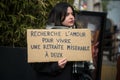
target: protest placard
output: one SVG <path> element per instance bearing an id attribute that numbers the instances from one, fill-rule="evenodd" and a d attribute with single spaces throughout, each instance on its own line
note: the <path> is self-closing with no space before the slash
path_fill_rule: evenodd
<path id="1" fill-rule="evenodd" d="M 62 58 L 67 58 L 68 61 L 88 61 L 92 60 L 91 43 L 91 31 L 88 29 L 48 29 L 50 30 L 44 29 L 28 29 L 27 32 L 27 41 L 28 57 L 28 62 L 53 62 L 57 61 Z"/>

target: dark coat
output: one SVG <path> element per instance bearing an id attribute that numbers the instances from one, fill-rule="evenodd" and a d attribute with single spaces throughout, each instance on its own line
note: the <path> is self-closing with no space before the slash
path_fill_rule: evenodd
<path id="1" fill-rule="evenodd" d="M 36 72 L 36 73 L 38 80 L 72 80 L 72 71 L 71 73 L 72 69 L 72 62 L 69 63 L 69 61 L 66 65 L 65 68 L 61 69 L 58 67 L 58 63 L 56 62 L 51 62 L 47 63 L 33 63 L 31 64 L 34 69 Z"/>

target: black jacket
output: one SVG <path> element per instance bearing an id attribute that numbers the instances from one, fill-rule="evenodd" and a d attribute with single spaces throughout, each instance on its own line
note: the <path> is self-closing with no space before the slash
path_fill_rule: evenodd
<path id="1" fill-rule="evenodd" d="M 65 67 L 66 68 L 61 69 L 58 67 L 58 63 L 56 62 L 47 62 L 49 63 L 45 62 L 47 63 L 33 63 L 31 64 L 32 66 L 36 72 L 38 80 L 72 80 L 72 71 L 71 73 L 72 69 L 72 62 L 68 62 Z"/>

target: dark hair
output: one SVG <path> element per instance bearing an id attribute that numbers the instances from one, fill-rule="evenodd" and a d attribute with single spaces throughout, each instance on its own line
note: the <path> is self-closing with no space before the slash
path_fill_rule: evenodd
<path id="1" fill-rule="evenodd" d="M 65 2 L 61 2 L 61 3 L 56 4 L 52 10 L 51 11 L 48 17 L 48 24 L 54 23 L 55 26 L 62 26 L 62 22 L 64 21 L 67 14 L 67 8 L 70 7 L 71 7 L 71 8 L 73 11 L 73 16 L 75 16 L 75 13 L 73 7 L 69 4 Z"/>

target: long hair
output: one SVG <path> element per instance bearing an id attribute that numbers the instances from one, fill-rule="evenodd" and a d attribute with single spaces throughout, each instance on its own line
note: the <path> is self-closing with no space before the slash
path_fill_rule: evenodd
<path id="1" fill-rule="evenodd" d="M 71 8 L 73 11 L 73 16 L 75 16 L 75 12 L 72 6 L 69 4 L 65 2 L 61 2 L 61 3 L 56 4 L 52 10 L 51 11 L 48 17 L 48 22 L 46 23 L 50 24 L 53 23 L 55 27 L 56 26 L 62 26 L 62 22 L 64 21 L 67 14 L 67 8 L 70 7 L 71 7 Z"/>

